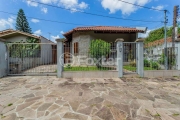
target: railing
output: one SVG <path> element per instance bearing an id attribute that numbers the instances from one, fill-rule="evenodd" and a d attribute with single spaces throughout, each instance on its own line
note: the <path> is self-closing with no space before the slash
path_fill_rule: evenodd
<path id="1" fill-rule="evenodd" d="M 101 71 L 116 70 L 116 59 L 117 55 L 116 48 L 116 43 L 99 42 L 94 41 L 94 43 L 88 43 L 80 44 L 77 42 L 71 43 L 69 42 L 64 44 L 64 61 L 65 63 L 63 67 L 64 67 L 64 71 Z"/>
<path id="2" fill-rule="evenodd" d="M 56 44 L 36 43 L 8 43 L 7 46 L 8 46 L 9 60 L 9 74 L 20 74 L 24 75 L 31 74 L 52 73 L 56 73 L 57 69 L 57 48 Z"/>

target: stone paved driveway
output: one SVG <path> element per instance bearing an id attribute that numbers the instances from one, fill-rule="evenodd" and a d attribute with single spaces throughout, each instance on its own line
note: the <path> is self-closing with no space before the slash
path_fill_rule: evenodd
<path id="1" fill-rule="evenodd" d="M 8 77 L 6 78 L 0 79 L 0 119 L 5 120 L 180 120 L 180 79 L 176 78 L 168 78 L 164 79 L 160 78 L 154 79 L 143 78 L 101 79 L 59 79 L 55 77 Z"/>

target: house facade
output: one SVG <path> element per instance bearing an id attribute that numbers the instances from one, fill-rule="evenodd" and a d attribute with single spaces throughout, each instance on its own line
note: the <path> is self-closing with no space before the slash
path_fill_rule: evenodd
<path id="1" fill-rule="evenodd" d="M 95 26 L 91 27 L 81 27 L 75 28 L 72 30 L 64 34 L 64 36 L 66 39 L 66 43 L 70 45 L 69 50 L 64 51 L 67 52 L 69 52 L 76 57 L 74 58 L 76 59 L 81 56 L 82 56 L 88 57 L 89 48 L 91 40 L 101 39 L 109 43 L 111 43 L 111 48 L 116 48 L 116 46 L 115 42 L 117 38 L 123 38 L 124 40 L 124 42 L 134 42 L 136 41 L 138 37 L 138 33 L 144 33 L 146 32 L 146 28 L 142 29 L 138 28 L 128 28 L 124 27 L 106 26 Z M 109 56 L 115 56 L 117 52 L 112 50 L 113 53 Z M 126 49 L 132 49 L 131 46 L 126 46 Z"/>
<path id="2" fill-rule="evenodd" d="M 54 53 L 57 53 L 55 48 L 56 46 L 56 44 L 42 36 L 38 36 L 27 33 L 21 31 L 10 29 L 6 29 L 8 30 L 0 31 L 0 38 L 4 41 L 2 42 L 7 43 L 7 45 L 8 53 L 3 53 L 9 56 L 9 63 L 10 71 L 14 71 L 11 69 L 20 69 L 19 72 L 41 65 L 52 64 L 55 60 L 53 59 L 58 59 L 54 56 Z M 37 46 L 39 47 L 35 49 L 36 55 L 31 55 L 30 57 L 30 51 L 33 51 L 31 50 L 25 50 L 20 52 L 26 52 L 26 55 L 23 55 L 23 60 L 22 57 L 14 56 L 11 53 L 15 51 L 18 51 L 17 46 L 18 48 L 19 43 L 28 46 L 28 44 L 33 46 L 33 42 L 29 43 L 27 40 L 30 38 L 36 40 L 35 44 L 39 45 Z"/>
<path id="3" fill-rule="evenodd" d="M 165 44 L 164 37 L 163 39 L 157 40 L 153 42 L 145 43 L 144 54 L 145 59 L 156 62 L 160 62 L 159 61 L 162 57 L 164 53 L 164 49 L 165 45 L 164 42 Z M 168 59 L 170 59 L 172 61 L 171 59 L 174 59 L 172 60 L 176 63 L 177 58 L 177 51 L 178 49 L 175 41 L 174 45 L 175 43 L 174 49 L 173 46 L 172 41 L 172 37 L 168 37 L 167 40 L 167 53 Z M 164 64 L 160 64 L 161 69 L 162 69 L 166 68 L 164 66 Z M 176 68 L 176 64 L 175 65 L 174 63 L 171 69 L 175 69 Z M 180 38 L 180 34 L 179 37 L 177 38 Z M 169 61 L 168 64 L 170 64 Z"/>

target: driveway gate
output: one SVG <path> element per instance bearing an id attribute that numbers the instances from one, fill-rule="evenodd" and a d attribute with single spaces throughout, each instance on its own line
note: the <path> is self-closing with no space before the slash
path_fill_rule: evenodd
<path id="1" fill-rule="evenodd" d="M 8 70 L 8 74 L 11 75 L 56 75 L 57 68 L 56 70 L 57 62 L 57 48 L 56 44 L 48 43 L 9 43 L 7 44 L 8 48 L 8 64 L 9 62 Z"/>

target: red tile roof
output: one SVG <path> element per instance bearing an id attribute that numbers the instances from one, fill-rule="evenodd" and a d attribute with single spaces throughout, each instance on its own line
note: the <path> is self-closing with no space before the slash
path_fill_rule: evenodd
<path id="1" fill-rule="evenodd" d="M 62 34 L 66 37 L 73 33 L 73 32 L 80 31 L 95 31 L 110 32 L 144 32 L 144 30 L 142 30 L 134 28 L 121 27 L 113 26 L 94 26 L 90 27 L 78 27 L 64 34 Z"/>
<path id="2" fill-rule="evenodd" d="M 150 47 L 164 44 L 164 37 L 163 39 L 157 40 L 153 42 L 145 43 L 145 47 Z M 172 37 L 168 37 L 167 39 L 167 43 L 173 42 L 172 41 Z M 180 34 L 179 33 L 178 38 L 180 38 Z"/>
<path id="3" fill-rule="evenodd" d="M 31 37 L 38 39 L 39 39 L 39 37 L 35 35 L 24 32 L 17 30 L 9 29 L 5 29 L 7 30 L 0 31 L 0 38 L 2 38 L 6 36 L 12 35 L 13 34 L 17 34 L 17 33 L 25 35 Z"/>

